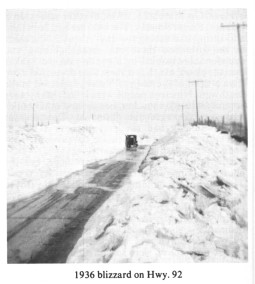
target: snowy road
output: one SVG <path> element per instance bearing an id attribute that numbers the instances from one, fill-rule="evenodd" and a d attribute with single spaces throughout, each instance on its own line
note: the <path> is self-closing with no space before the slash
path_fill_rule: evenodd
<path id="1" fill-rule="evenodd" d="M 84 226 L 90 217 L 114 191 L 118 189 L 130 172 L 137 170 L 148 151 L 149 147 L 140 145 L 137 151 L 123 151 L 119 153 L 111 159 L 98 162 L 87 165 L 82 171 L 76 172 L 61 180 L 56 184 L 28 198 L 12 203 L 8 203 L 7 214 L 8 221 L 7 225 L 8 235 L 8 263 L 60 263 L 65 262 L 68 255 L 83 232 Z"/>
<path id="2" fill-rule="evenodd" d="M 248 262 L 247 171 L 247 147 L 242 143 L 235 142 L 229 135 L 222 134 L 212 127 L 201 126 L 197 127 L 186 126 L 173 129 L 169 134 L 154 142 L 139 172 L 132 174 L 128 182 L 106 201 L 95 213 L 86 224 L 83 234 L 68 257 L 67 263 L 190 263 L 194 262 L 221 263 Z"/>

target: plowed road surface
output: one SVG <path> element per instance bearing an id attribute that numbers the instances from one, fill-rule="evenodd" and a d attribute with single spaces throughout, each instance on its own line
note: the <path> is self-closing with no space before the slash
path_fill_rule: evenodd
<path id="1" fill-rule="evenodd" d="M 8 263 L 61 263 L 66 261 L 68 255 L 71 251 L 83 232 L 84 226 L 90 217 L 114 191 L 118 189 L 129 174 L 137 170 L 148 151 L 149 147 L 145 146 L 139 146 L 137 151 L 123 151 L 119 153 L 111 159 L 98 162 L 87 165 L 83 170 L 74 173 L 66 177 L 57 183 L 28 198 L 12 203 L 8 203 L 7 214 Z"/>

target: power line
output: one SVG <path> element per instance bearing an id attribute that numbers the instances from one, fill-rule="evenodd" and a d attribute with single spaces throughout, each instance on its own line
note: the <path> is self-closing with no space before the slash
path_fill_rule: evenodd
<path id="1" fill-rule="evenodd" d="M 221 24 L 221 27 L 225 28 L 233 28 L 233 27 L 237 29 L 238 48 L 239 53 L 240 69 L 240 70 L 242 92 L 243 113 L 244 119 L 245 137 L 246 141 L 248 141 L 247 121 L 246 100 L 245 88 L 244 77 L 243 62 L 242 51 L 241 40 L 240 29 L 241 27 L 245 27 L 248 26 L 244 23 L 240 24 L 238 23 L 236 24 L 232 23 L 234 24 L 225 25 Z"/>
<path id="2" fill-rule="evenodd" d="M 195 80 L 193 81 L 189 81 L 189 83 L 194 83 L 195 84 L 195 88 L 196 102 L 196 110 L 197 122 L 197 126 L 199 121 L 198 102 L 197 87 L 197 83 L 202 82 L 204 81 Z"/>

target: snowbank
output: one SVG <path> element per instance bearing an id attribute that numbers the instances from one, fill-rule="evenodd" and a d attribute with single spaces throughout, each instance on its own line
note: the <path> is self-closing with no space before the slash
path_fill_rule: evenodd
<path id="1" fill-rule="evenodd" d="M 184 262 L 247 262 L 248 249 L 247 240 L 247 150 L 245 145 L 237 143 L 228 136 L 218 133 L 214 128 L 206 127 L 186 127 L 177 129 L 170 134 L 153 145 L 141 173 L 135 173 L 131 178 L 128 184 L 117 191 L 91 218 L 85 226 L 84 233 L 69 256 L 67 262 Z"/>
<path id="2" fill-rule="evenodd" d="M 76 124 L 64 123 L 47 126 L 18 128 L 8 128 L 8 193 L 7 191 L 8 202 L 14 201 L 21 198 L 26 197 L 50 185 L 55 183 L 61 178 L 75 171 L 82 169 L 84 164 L 107 158 L 124 148 L 124 131 L 119 126 L 109 122 L 103 122 L 87 121 L 87 122 Z"/>

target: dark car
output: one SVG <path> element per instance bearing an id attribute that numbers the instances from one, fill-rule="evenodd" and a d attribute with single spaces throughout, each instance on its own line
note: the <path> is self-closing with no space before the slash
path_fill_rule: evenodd
<path id="1" fill-rule="evenodd" d="M 125 146 L 126 144 L 126 149 L 129 150 L 136 150 L 138 146 L 137 137 L 136 135 L 126 135 Z"/>

